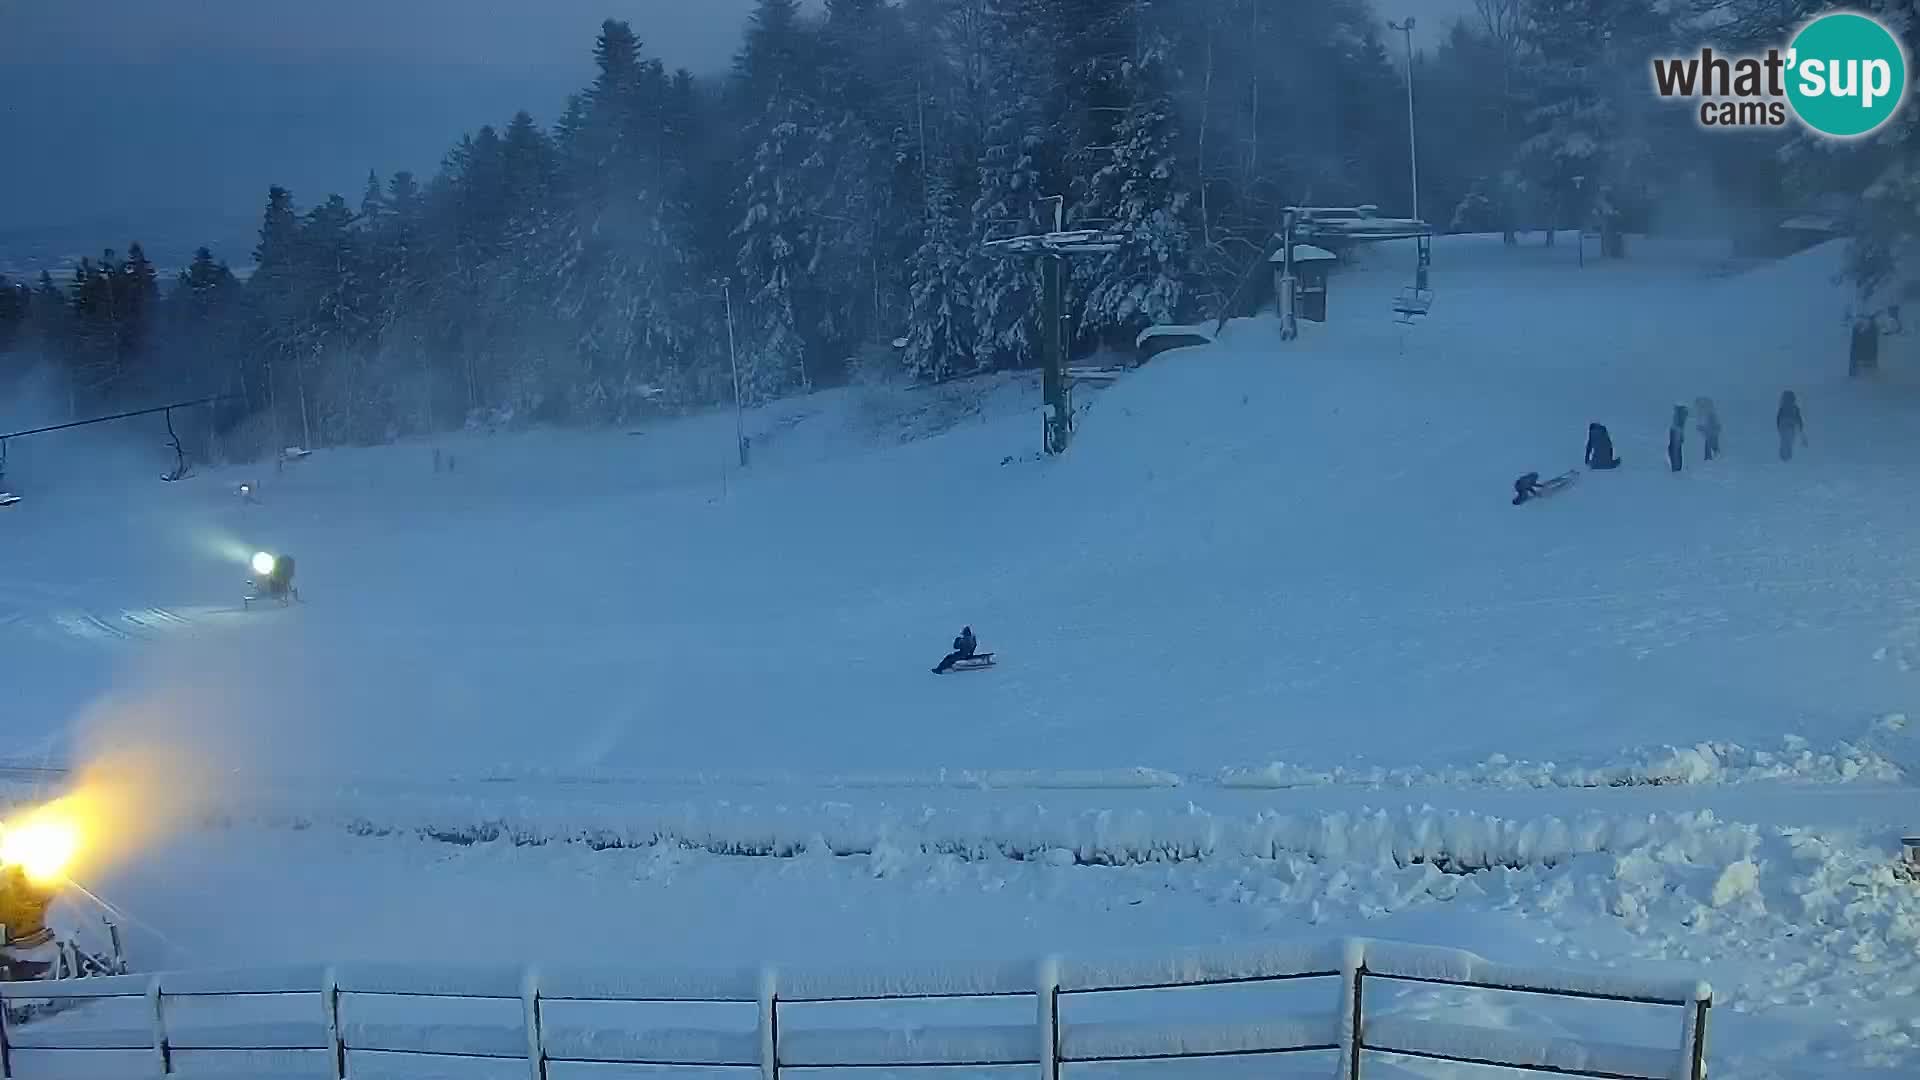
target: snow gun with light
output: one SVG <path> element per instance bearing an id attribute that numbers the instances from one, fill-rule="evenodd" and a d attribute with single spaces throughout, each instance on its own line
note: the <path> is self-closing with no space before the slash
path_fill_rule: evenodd
<path id="1" fill-rule="evenodd" d="M 117 925 L 104 920 L 106 950 L 92 952 L 56 930 L 49 920 L 50 907 L 73 885 L 68 874 L 84 847 L 90 825 L 75 799 L 66 798 L 39 807 L 0 824 L 0 981 L 74 978 L 125 973 L 127 969 Z"/>
<path id="2" fill-rule="evenodd" d="M 263 598 L 276 600 L 283 606 L 299 599 L 298 592 L 293 583 L 295 564 L 291 555 L 277 555 L 264 551 L 258 551 L 250 558 L 250 566 L 254 575 L 248 582 L 251 593 L 244 598 L 243 606 L 250 607 L 252 603 Z"/>

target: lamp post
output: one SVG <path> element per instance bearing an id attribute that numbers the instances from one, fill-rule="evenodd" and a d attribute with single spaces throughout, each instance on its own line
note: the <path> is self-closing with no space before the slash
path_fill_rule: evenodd
<path id="1" fill-rule="evenodd" d="M 1409 142 L 1412 184 L 1412 217 L 1416 220 L 1420 219 L 1418 192 L 1417 144 L 1414 125 L 1415 121 L 1413 83 L 1414 74 L 1411 35 L 1415 27 L 1415 18 L 1409 15 L 1402 23 L 1386 22 L 1389 29 L 1405 34 L 1407 71 L 1406 75 L 1409 128 Z"/>
<path id="2" fill-rule="evenodd" d="M 1578 266 L 1584 269 L 1584 235 L 1587 218 L 1584 190 L 1585 175 L 1571 177 L 1575 192 L 1575 211 L 1576 239 L 1578 251 Z"/>
<path id="3" fill-rule="evenodd" d="M 740 467 L 745 468 L 748 463 L 747 444 L 744 435 L 743 408 L 741 394 L 741 385 L 736 353 L 733 309 L 731 303 L 731 278 L 722 280 L 726 309 L 730 361 L 736 418 L 736 445 Z"/>

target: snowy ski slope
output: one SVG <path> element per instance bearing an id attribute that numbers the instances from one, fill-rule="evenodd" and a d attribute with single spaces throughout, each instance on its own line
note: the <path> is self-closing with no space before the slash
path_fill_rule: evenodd
<path id="1" fill-rule="evenodd" d="M 1899 396 L 1846 383 L 1835 340 L 1841 301 L 1828 251 L 1745 278 L 1708 282 L 1697 264 L 1570 267 L 1559 249 L 1512 252 L 1470 238 L 1444 246 L 1441 301 L 1429 324 L 1403 333 L 1382 312 L 1396 274 L 1342 281 L 1335 324 L 1284 348 L 1267 322 L 1236 323 L 1216 348 L 1174 352 L 1093 400 L 1067 460 L 999 462 L 1033 449 L 1033 413 L 1003 407 L 942 437 L 866 454 L 831 445 L 826 416 L 762 439 L 762 465 L 719 494 L 730 416 L 640 434 L 503 436 L 460 448 L 456 474 L 434 478 L 424 447 L 326 453 L 262 483 L 266 505 L 242 508 L 209 475 L 187 489 L 51 491 L 6 522 L 8 653 L 26 660 L 13 736 L 27 744 L 60 730 L 139 639 L 195 642 L 197 658 L 250 671 L 273 765 L 414 775 L 482 771 L 864 774 L 980 770 L 1211 770 L 1284 762 L 1317 769 L 1605 756 L 1626 747 L 1722 739 L 1771 747 L 1786 733 L 1830 743 L 1899 701 L 1907 675 L 1872 654 L 1905 645 L 1917 596 L 1901 475 L 1919 452 Z M 307 607 L 290 619 L 269 613 L 224 639 L 243 572 L 231 555 L 256 545 L 297 553 Z M 1512 476 L 1575 465 L 1588 420 L 1608 422 L 1628 466 L 1547 505 L 1508 506 Z M 1712 394 L 1727 424 L 1727 460 L 1674 477 L 1658 465 L 1670 404 Z M 1005 661 L 990 677 L 932 681 L 925 670 L 964 621 Z M 1772 401 L 1785 385 L 1803 394 L 1814 447 L 1789 468 L 1773 460 Z"/>
<path id="2" fill-rule="evenodd" d="M 1284 345 L 1267 319 L 1234 322 L 1215 346 L 1170 352 L 1083 403 L 1078 443 L 1063 460 L 1036 460 L 1038 389 L 1016 377 L 925 393 L 842 390 L 748 415 L 755 467 L 731 471 L 733 417 L 723 413 L 624 432 L 473 435 L 439 442 L 458 468 L 434 475 L 429 445 L 324 451 L 282 473 L 231 470 L 166 487 L 46 441 L 11 463 L 27 501 L 0 519 L 0 641 L 9 765 L 80 762 L 103 749 L 187 748 L 193 781 L 166 785 L 172 831 L 99 875 L 99 890 L 145 923 L 134 942 L 151 966 L 408 958 L 454 963 L 485 941 L 489 959 L 664 957 L 699 965 L 893 956 L 931 964 L 963 954 L 1245 940 L 1310 930 L 1430 940 L 1517 963 L 1708 967 L 1738 1038 L 1715 1052 L 1755 1077 L 1918 1068 L 1920 889 L 1885 877 L 1898 830 L 1915 826 L 1912 663 L 1920 662 L 1920 512 L 1905 494 L 1920 458 L 1898 340 L 1882 385 L 1847 381 L 1836 248 L 1728 277 L 1688 245 L 1647 242 L 1623 265 L 1467 236 L 1438 245 L 1433 315 L 1404 329 L 1387 312 L 1412 255 L 1392 248 L 1334 280 L 1331 323 Z M 1590 421 L 1606 422 L 1627 465 L 1536 506 L 1508 505 L 1513 477 L 1571 467 Z M 1661 459 L 1672 405 L 1711 395 L 1726 425 L 1726 459 L 1670 475 Z M 238 614 L 244 556 L 258 546 L 298 556 L 302 607 Z M 926 671 L 964 622 L 1002 662 L 992 672 L 935 679 Z M 1785 387 L 1800 393 L 1812 443 L 1791 465 L 1774 460 L 1773 403 Z M 244 507 L 224 491 L 243 478 L 261 485 L 263 504 Z"/>

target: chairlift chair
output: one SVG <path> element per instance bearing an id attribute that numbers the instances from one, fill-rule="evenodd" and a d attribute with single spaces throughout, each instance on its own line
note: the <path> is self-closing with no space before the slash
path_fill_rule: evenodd
<path id="1" fill-rule="evenodd" d="M 1429 313 L 1433 301 L 1434 291 L 1430 288 L 1407 287 L 1402 289 L 1397 295 L 1393 303 L 1392 309 L 1396 315 L 1396 322 L 1405 325 L 1411 325 L 1416 319 Z"/>
<path id="2" fill-rule="evenodd" d="M 165 411 L 165 419 L 168 437 L 168 446 L 175 453 L 176 461 L 174 469 L 162 475 L 161 480 L 168 482 L 176 482 L 192 474 L 192 467 L 181 442 L 173 427 L 171 419 L 171 408 Z"/>

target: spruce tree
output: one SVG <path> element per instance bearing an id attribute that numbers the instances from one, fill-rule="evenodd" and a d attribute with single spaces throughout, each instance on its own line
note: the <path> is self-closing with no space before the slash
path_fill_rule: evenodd
<path id="1" fill-rule="evenodd" d="M 1518 149 L 1518 168 L 1545 201 L 1543 213 L 1549 225 L 1583 227 L 1591 218 L 1613 237 L 1632 220 L 1644 218 L 1665 166 L 1659 155 L 1657 103 L 1644 89 L 1646 58 L 1659 52 L 1672 35 L 1668 20 L 1651 0 L 1568 0 L 1535 8 L 1526 35 L 1531 49 L 1530 80 L 1537 86 L 1538 102 L 1528 118 L 1532 131 Z"/>
<path id="2" fill-rule="evenodd" d="M 1043 97 L 1047 67 L 1040 0 L 988 0 L 985 32 L 989 47 L 985 80 L 992 93 L 975 200 L 971 214 L 977 243 L 1032 231 L 1037 222 L 1045 156 L 1048 152 Z M 978 366 L 989 369 L 1027 365 L 1035 362 L 1037 351 L 1036 323 L 1037 281 L 1030 260 L 975 254 L 974 341 Z"/>
<path id="3" fill-rule="evenodd" d="M 1110 161 L 1088 178 L 1082 212 L 1105 221 L 1125 238 L 1120 251 L 1083 265 L 1082 329 L 1095 335 L 1110 330 L 1136 331 L 1149 324 L 1182 322 L 1192 314 L 1190 294 L 1193 247 L 1189 218 L 1193 203 L 1189 180 L 1176 151 L 1177 116 L 1170 90 L 1174 80 L 1168 64 L 1171 43 L 1160 33 L 1149 31 L 1136 58 L 1119 73 L 1127 88 L 1128 104 L 1116 132 Z"/>
<path id="4" fill-rule="evenodd" d="M 929 179 L 929 199 L 921 244 L 912 262 L 910 326 L 904 360 L 908 375 L 919 380 L 938 380 L 979 367 L 974 343 L 975 324 L 969 266 L 967 229 L 961 219 L 946 168 L 937 168 Z"/>
<path id="5" fill-rule="evenodd" d="M 798 0 L 757 0 L 745 33 L 743 44 L 734 61 L 735 92 L 740 95 L 740 112 L 753 116 L 761 115 L 779 98 L 809 93 L 812 88 L 805 77 L 810 56 L 811 35 L 802 18 Z"/>

